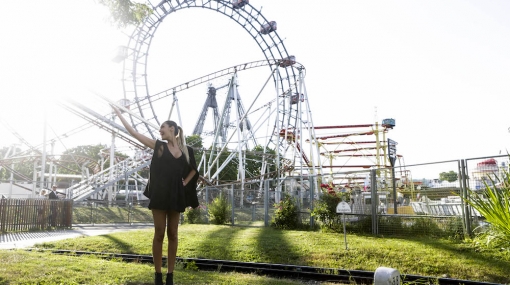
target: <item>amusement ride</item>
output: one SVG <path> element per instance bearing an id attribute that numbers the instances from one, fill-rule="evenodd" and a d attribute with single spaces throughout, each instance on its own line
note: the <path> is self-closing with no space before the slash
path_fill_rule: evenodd
<path id="1" fill-rule="evenodd" d="M 159 125 L 170 118 L 182 126 L 180 100 L 189 100 L 190 95 L 180 96 L 184 92 L 205 93 L 197 120 L 191 135 L 202 138 L 203 144 L 196 150 L 202 157 L 197 161 L 201 177 L 201 187 L 234 183 L 243 185 L 247 182 L 264 184 L 264 180 L 298 176 L 301 181 L 306 180 L 317 189 L 324 183 L 343 188 L 361 186 L 366 179 L 367 169 L 374 168 L 382 169 L 381 176 L 388 176 L 390 166 L 386 150 L 388 146 L 386 135 L 395 125 L 395 119 L 384 119 L 381 124 L 314 126 L 305 82 L 306 70 L 287 49 L 277 31 L 277 22 L 267 18 L 247 0 L 164 0 L 155 4 L 151 3 L 152 13 L 132 31 L 126 46 L 119 47 L 114 61 L 122 63 L 122 78 L 123 98 L 113 99 L 93 91 L 94 105 L 69 99 L 61 104 L 63 108 L 86 121 L 89 127 L 94 126 L 112 135 L 112 149 L 102 151 L 102 157 L 108 157 L 115 162 L 108 168 L 101 167 L 104 163 L 83 160 L 82 179 L 65 190 L 66 197 L 78 201 L 93 199 L 115 200 L 118 192 L 117 182 L 131 180 L 140 185 L 146 184 L 146 178 L 139 173 L 150 165 L 151 151 L 133 139 L 111 113 L 100 113 L 96 104 L 115 105 L 126 114 L 137 131 L 155 139 L 158 135 Z M 158 28 L 167 17 L 182 10 L 191 8 L 207 10 L 218 13 L 228 18 L 249 34 L 262 53 L 264 59 L 238 64 L 155 92 L 149 87 L 150 76 L 149 63 L 151 44 Z M 238 82 L 245 72 L 253 69 L 266 70 L 266 80 L 254 96 L 245 96 Z M 45 145 L 42 150 L 25 142 L 36 170 L 36 165 L 46 165 L 46 161 L 58 165 L 59 155 L 46 154 Z M 134 154 L 123 160 L 114 159 L 116 140 L 125 141 L 135 150 Z M 12 164 L 27 159 L 27 155 L 11 154 L 0 161 L 0 166 L 12 171 Z M 237 180 L 222 181 L 222 171 L 237 169 Z M 41 185 L 45 185 L 44 180 L 47 175 L 40 175 Z M 19 179 L 36 180 L 31 178 L 17 175 Z M 33 193 L 39 191 L 34 182 Z M 195 94 L 194 101 L 200 101 L 199 96 Z"/>

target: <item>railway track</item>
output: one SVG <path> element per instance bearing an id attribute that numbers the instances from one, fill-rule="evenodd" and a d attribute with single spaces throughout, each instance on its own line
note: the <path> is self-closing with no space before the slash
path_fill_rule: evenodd
<path id="1" fill-rule="evenodd" d="M 247 262 L 193 258 L 183 258 L 177 257 L 176 261 L 185 267 L 203 270 L 221 272 L 240 272 L 281 278 L 298 279 L 308 281 L 359 284 L 374 284 L 374 271 L 352 270 L 347 270 L 283 264 L 278 264 Z M 402 274 L 401 279 L 403 283 L 412 284 L 458 285 L 497 285 L 500 283 L 493 283 L 454 279 Z M 153 263 L 151 255 L 125 254 L 62 250 L 48 250 L 55 254 L 72 255 L 92 255 L 107 259 L 120 259 L 127 262 L 148 263 Z"/>

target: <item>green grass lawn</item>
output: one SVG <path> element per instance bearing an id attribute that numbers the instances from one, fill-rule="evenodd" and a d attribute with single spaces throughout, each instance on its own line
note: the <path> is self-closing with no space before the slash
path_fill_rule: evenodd
<path id="1" fill-rule="evenodd" d="M 347 235 L 348 249 L 345 249 L 343 234 L 306 231 L 282 231 L 271 228 L 257 227 L 236 227 L 209 225 L 181 225 L 179 232 L 179 245 L 178 256 L 185 258 L 205 258 L 257 262 L 278 263 L 353 270 L 366 270 L 373 271 L 382 266 L 396 268 L 403 274 L 431 276 L 499 283 L 510 283 L 510 249 L 492 249 L 476 248 L 470 243 L 463 243 L 447 240 L 424 238 L 389 238 Z M 4 263 L 0 270 L 0 284 L 151 284 L 153 272 L 152 265 L 131 263 L 87 257 L 53 255 L 46 252 L 0 251 L 0 259 Z M 141 230 L 106 235 L 71 239 L 36 245 L 40 248 L 151 255 L 152 230 Z M 178 266 L 175 273 L 177 284 L 304 284 L 298 281 L 273 279 L 250 274 L 207 272 L 186 270 Z"/>
<path id="2" fill-rule="evenodd" d="M 0 284 L 42 284 L 49 285 L 64 284 L 68 285 L 79 284 L 119 284 L 132 285 L 153 284 L 153 268 L 152 264 L 129 263 L 116 260 L 106 260 L 91 256 L 67 256 L 57 255 L 45 252 L 36 252 L 0 250 L 0 259 L 3 263 L 0 269 Z M 202 271 L 184 270 L 181 265 L 176 266 L 174 281 L 178 284 L 233 284 L 242 284 L 283 285 L 304 284 L 300 281 L 269 278 L 253 274 L 225 273 Z"/>

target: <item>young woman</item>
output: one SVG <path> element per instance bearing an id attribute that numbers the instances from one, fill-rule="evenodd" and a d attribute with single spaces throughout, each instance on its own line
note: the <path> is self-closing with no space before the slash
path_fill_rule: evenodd
<path id="1" fill-rule="evenodd" d="M 155 269 L 155 285 L 163 285 L 161 266 L 162 268 L 162 246 L 166 230 L 168 238 L 168 251 L 166 283 L 173 285 L 173 273 L 175 264 L 178 242 L 178 225 L 180 214 L 189 206 L 195 208 L 199 206 L 196 190 L 198 175 L 192 147 L 184 145 L 184 135 L 181 127 L 172 121 L 167 121 L 162 124 L 159 131 L 161 136 L 161 140 L 155 140 L 138 133 L 124 118 L 118 108 L 111 106 L 128 132 L 136 139 L 146 146 L 154 150 L 150 168 L 150 175 L 148 183 L 149 197 L 150 201 L 148 206 L 152 211 L 155 231 L 152 246 L 153 258 Z"/>

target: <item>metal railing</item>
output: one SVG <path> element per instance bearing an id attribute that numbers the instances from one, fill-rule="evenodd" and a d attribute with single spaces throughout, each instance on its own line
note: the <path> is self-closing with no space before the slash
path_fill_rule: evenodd
<path id="1" fill-rule="evenodd" d="M 114 185 L 121 180 L 127 180 L 127 177 L 149 166 L 150 165 L 151 151 L 144 151 L 145 155 L 139 155 L 135 157 L 131 157 L 118 163 L 91 176 L 87 179 L 83 180 L 67 189 L 66 190 L 68 198 L 77 201 L 82 201 L 94 194 Z"/>

